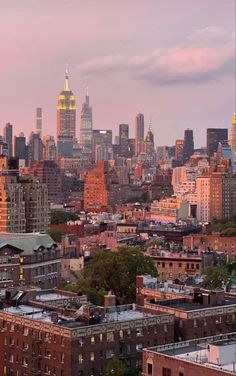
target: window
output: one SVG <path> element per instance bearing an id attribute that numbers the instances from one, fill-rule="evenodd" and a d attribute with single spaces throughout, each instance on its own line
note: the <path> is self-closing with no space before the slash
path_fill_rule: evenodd
<path id="1" fill-rule="evenodd" d="M 171 376 L 171 369 L 165 368 L 163 366 L 162 371 L 162 376 Z"/>
<path id="2" fill-rule="evenodd" d="M 184 376 L 184 373 L 183 372 L 179 372 L 179 376 Z"/>
<path id="3" fill-rule="evenodd" d="M 78 357 L 79 364 L 82 364 L 83 362 L 83 355 L 81 354 L 79 354 Z"/>
<path id="4" fill-rule="evenodd" d="M 94 352 L 91 352 L 90 356 L 90 360 L 93 361 L 95 360 L 95 357 Z"/>
<path id="5" fill-rule="evenodd" d="M 107 342 L 111 342 L 114 341 L 114 333 L 113 332 L 109 332 L 108 334 L 107 332 Z"/>
<path id="6" fill-rule="evenodd" d="M 95 337 L 93 335 L 91 338 L 91 344 L 94 344 L 95 342 Z"/>
<path id="7" fill-rule="evenodd" d="M 152 375 L 153 369 L 153 365 L 150 363 L 148 363 L 147 366 L 147 371 L 148 375 Z"/>

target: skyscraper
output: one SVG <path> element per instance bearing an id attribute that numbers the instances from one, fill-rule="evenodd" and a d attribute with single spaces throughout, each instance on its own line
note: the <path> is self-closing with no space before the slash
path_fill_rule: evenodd
<path id="1" fill-rule="evenodd" d="M 9 123 L 8 122 L 4 128 L 4 134 L 3 136 L 4 142 L 8 144 L 8 155 L 10 158 L 13 154 L 13 128 L 12 124 Z"/>
<path id="2" fill-rule="evenodd" d="M 129 125 L 127 124 L 120 124 L 119 127 L 119 140 L 120 152 L 120 156 L 128 158 L 129 157 L 128 148 L 129 130 Z"/>
<path id="3" fill-rule="evenodd" d="M 207 131 L 207 151 L 208 157 L 212 157 L 217 150 L 219 142 L 227 141 L 228 137 L 228 131 L 227 129 L 213 128 L 208 128 Z"/>
<path id="4" fill-rule="evenodd" d="M 41 138 L 42 136 L 42 108 L 36 108 L 36 134 L 37 132 L 40 136 Z"/>
<path id="5" fill-rule="evenodd" d="M 75 98 L 73 93 L 69 87 L 69 80 L 68 73 L 66 70 L 65 76 L 64 89 L 60 94 L 58 98 L 57 113 L 57 134 L 58 156 L 73 156 L 73 144 L 75 140 L 76 134 L 76 115 Z"/>
<path id="6" fill-rule="evenodd" d="M 186 128 L 184 135 L 184 141 L 183 152 L 183 156 L 184 162 L 188 161 L 191 156 L 194 152 L 194 143 L 193 134 L 193 130 L 187 129 Z"/>
<path id="7" fill-rule="evenodd" d="M 38 133 L 31 132 L 29 140 L 28 149 L 28 160 L 31 161 L 39 161 L 43 159 L 43 144 L 41 139 Z"/>
<path id="8" fill-rule="evenodd" d="M 142 150 L 142 144 L 144 140 L 144 115 L 140 113 L 136 115 L 135 122 L 135 154 L 138 155 Z"/>
<path id="9" fill-rule="evenodd" d="M 23 133 L 21 132 L 19 135 L 14 137 L 14 156 L 22 160 L 26 160 L 27 158 L 27 152 L 26 139 Z"/>
<path id="10" fill-rule="evenodd" d="M 179 162 L 180 163 L 184 162 L 183 161 L 183 154 L 184 140 L 180 139 L 177 139 L 175 143 L 175 160 Z"/>
<path id="11" fill-rule="evenodd" d="M 234 113 L 232 120 L 232 125 L 229 132 L 229 137 L 228 142 L 231 148 L 232 152 L 232 160 L 233 164 L 236 164 L 236 113 Z"/>
<path id="12" fill-rule="evenodd" d="M 85 97 L 85 101 L 82 106 L 81 114 L 80 131 L 80 144 L 84 153 L 87 154 L 91 154 L 92 150 L 92 108 L 90 105 L 88 91 Z"/>

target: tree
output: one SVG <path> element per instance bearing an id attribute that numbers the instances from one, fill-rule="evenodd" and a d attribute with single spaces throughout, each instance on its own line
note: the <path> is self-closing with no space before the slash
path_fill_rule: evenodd
<path id="1" fill-rule="evenodd" d="M 131 247 L 125 246 L 118 248 L 115 252 L 99 251 L 94 252 L 92 259 L 85 270 L 83 276 L 77 280 L 77 281 L 74 291 L 87 294 L 92 302 L 98 304 L 102 304 L 104 293 L 111 290 L 116 296 L 119 304 L 127 304 L 135 301 L 136 289 L 136 275 L 149 274 L 156 277 L 157 273 L 154 263 L 151 258 L 144 256 L 140 249 L 136 247 Z"/>
<path id="2" fill-rule="evenodd" d="M 78 215 L 74 213 L 67 212 L 60 210 L 52 210 L 51 213 L 51 224 L 55 225 L 62 224 L 66 224 L 66 222 L 72 220 L 70 221 L 75 221 L 78 219 Z"/>
<path id="3" fill-rule="evenodd" d="M 51 229 L 46 232 L 52 237 L 52 238 L 56 243 L 60 243 L 62 241 L 62 237 L 64 234 L 64 232 L 60 230 L 55 230 Z"/>
<path id="4" fill-rule="evenodd" d="M 113 357 L 108 363 L 105 372 L 105 376 L 125 376 L 127 375 L 127 371 L 126 367 L 122 361 L 115 357 Z"/>
<path id="5" fill-rule="evenodd" d="M 203 287 L 204 287 L 211 290 L 212 289 L 222 288 L 229 280 L 230 276 L 230 273 L 226 265 L 226 267 L 219 266 L 217 267 L 210 267 L 206 269 L 205 273 L 205 277 L 203 281 Z"/>

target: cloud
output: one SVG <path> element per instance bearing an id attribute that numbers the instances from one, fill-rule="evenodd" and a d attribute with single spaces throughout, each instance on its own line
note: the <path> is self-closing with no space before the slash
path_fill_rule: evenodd
<path id="1" fill-rule="evenodd" d="M 126 57 L 123 55 L 109 55 L 94 58 L 83 63 L 78 66 L 79 70 L 86 75 L 99 75 L 119 73 L 126 74 L 133 79 L 144 80 L 150 83 L 162 85 L 167 85 L 181 83 L 201 82 L 219 79 L 220 76 L 233 73 L 233 61 L 235 53 L 234 46 L 231 42 L 227 44 L 210 47 L 176 47 L 156 49 L 149 54 L 143 55 L 137 55 Z"/>
<path id="2" fill-rule="evenodd" d="M 235 34 L 236 33 L 227 31 L 224 27 L 218 26 L 208 26 L 206 27 L 197 29 L 193 31 L 193 33 L 186 37 L 188 41 L 196 42 L 200 42 L 205 44 L 210 42 L 211 44 L 214 40 L 218 43 L 220 42 L 233 40 L 235 38 Z"/>

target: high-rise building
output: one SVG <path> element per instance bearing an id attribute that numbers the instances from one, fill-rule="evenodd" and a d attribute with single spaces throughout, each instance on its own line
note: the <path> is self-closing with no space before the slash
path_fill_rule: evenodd
<path id="1" fill-rule="evenodd" d="M 25 216 L 25 208 L 23 194 L 23 187 L 19 184 L 18 180 L 19 176 L 19 170 L 18 163 L 17 159 L 8 159 L 7 156 L 0 156 L 0 219 L 0 232 L 25 232 L 25 225 L 26 221 Z"/>
<path id="2" fill-rule="evenodd" d="M 4 134 L 3 136 L 4 142 L 8 144 L 8 157 L 12 157 L 13 155 L 13 125 L 9 123 L 8 122 L 4 128 Z"/>
<path id="3" fill-rule="evenodd" d="M 42 137 L 42 108 L 38 108 L 40 107 L 36 108 L 36 133 L 38 133 L 41 139 Z"/>
<path id="4" fill-rule="evenodd" d="M 43 159 L 46 160 L 54 160 L 56 157 L 56 145 L 54 137 L 50 135 L 45 135 L 43 138 Z"/>
<path id="5" fill-rule="evenodd" d="M 9 153 L 8 148 L 8 143 L 4 142 L 3 136 L 0 135 L 0 155 L 7 156 L 8 156 Z"/>
<path id="6" fill-rule="evenodd" d="M 232 151 L 232 160 L 233 164 L 236 164 L 236 113 L 234 113 L 232 120 L 232 125 L 229 132 L 229 137 L 228 141 Z"/>
<path id="7" fill-rule="evenodd" d="M 184 144 L 184 140 L 180 139 L 177 139 L 175 143 L 175 160 L 179 162 L 180 163 L 184 162 L 183 161 L 183 152 Z"/>
<path id="8" fill-rule="evenodd" d="M 154 157 L 155 148 L 154 143 L 154 135 L 153 133 L 151 124 L 150 123 L 149 128 L 147 134 L 145 138 L 145 153 L 150 156 Z"/>
<path id="9" fill-rule="evenodd" d="M 207 131 L 207 151 L 208 157 L 212 157 L 217 150 L 219 142 L 227 141 L 228 137 L 228 131 L 227 129 L 215 128 L 208 128 Z"/>
<path id="10" fill-rule="evenodd" d="M 49 207 L 47 189 L 45 184 L 41 183 L 39 179 L 28 177 L 25 178 L 19 177 L 19 166 L 17 157 L 8 159 L 6 156 L 1 156 L 0 161 L 0 232 L 20 233 L 29 232 L 43 232 L 48 229 L 49 221 Z"/>
<path id="11" fill-rule="evenodd" d="M 31 161 L 35 161 L 37 162 L 43 159 L 43 144 L 39 134 L 37 133 L 31 132 L 29 140 L 28 149 L 28 160 Z"/>
<path id="12" fill-rule="evenodd" d="M 208 174 L 204 174 L 196 179 L 197 205 L 197 219 L 202 222 L 209 222 L 216 218 L 216 219 L 229 218 L 236 213 L 236 174 L 231 173 L 213 172 Z"/>
<path id="13" fill-rule="evenodd" d="M 106 162 L 100 160 L 94 168 L 93 170 L 88 173 L 86 179 L 84 189 L 84 210 L 88 212 L 102 212 L 106 210 L 108 205 L 108 193 L 106 177 Z"/>
<path id="14" fill-rule="evenodd" d="M 73 156 L 73 145 L 75 141 L 76 133 L 76 115 L 75 98 L 73 93 L 69 87 L 69 80 L 68 73 L 67 70 L 65 76 L 64 89 L 60 94 L 58 98 L 57 113 L 57 139 L 58 155 L 61 156 L 69 156 L 67 157 Z"/>
<path id="15" fill-rule="evenodd" d="M 100 160 L 108 160 L 111 155 L 112 151 L 112 130 L 93 130 L 92 147 L 92 154 L 93 160 L 97 161 Z"/>
<path id="16" fill-rule="evenodd" d="M 48 194 L 48 199 L 50 203 L 55 203 L 59 201 L 60 201 L 61 187 L 61 177 L 60 170 L 58 166 L 54 161 L 50 160 L 42 160 L 37 163 L 32 163 L 29 170 L 30 174 L 36 177 L 43 183 L 47 186 Z"/>
<path id="17" fill-rule="evenodd" d="M 25 216 L 26 220 L 25 225 L 25 232 L 46 232 L 48 228 L 50 223 L 48 193 L 47 186 L 38 179 L 34 177 L 30 177 L 20 177 L 20 183 L 23 188 L 23 194 L 25 205 Z"/>
<path id="18" fill-rule="evenodd" d="M 129 156 L 128 149 L 129 131 L 129 125 L 127 124 L 120 124 L 119 127 L 119 140 L 120 152 L 120 156 L 128 158 Z"/>
<path id="19" fill-rule="evenodd" d="M 21 160 L 26 160 L 27 158 L 27 152 L 26 139 L 23 133 L 20 133 L 19 136 L 15 136 L 14 139 L 14 157 L 16 157 L 20 159 Z"/>
<path id="20" fill-rule="evenodd" d="M 137 155 L 144 150 L 142 150 L 142 146 L 144 139 L 144 116 L 142 113 L 138 113 L 135 119 L 135 154 Z"/>
<path id="21" fill-rule="evenodd" d="M 80 131 L 80 144 L 82 148 L 83 153 L 86 154 L 90 155 L 92 152 L 92 137 L 93 133 L 92 128 L 92 108 L 90 105 L 88 91 L 85 97 L 85 101 L 82 106 L 81 114 Z"/>
<path id="22" fill-rule="evenodd" d="M 194 143 L 193 134 L 193 130 L 187 129 L 186 128 L 184 135 L 184 141 L 183 152 L 183 156 L 184 162 L 188 161 L 191 156 L 194 152 Z"/>

